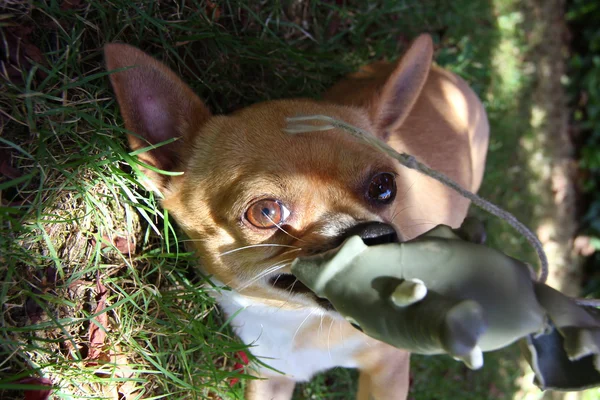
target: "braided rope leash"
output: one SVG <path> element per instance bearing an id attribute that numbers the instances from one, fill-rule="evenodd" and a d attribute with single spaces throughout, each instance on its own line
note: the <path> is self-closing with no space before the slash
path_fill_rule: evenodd
<path id="1" fill-rule="evenodd" d="M 291 134 L 330 130 L 336 128 L 342 129 L 368 144 L 398 160 L 403 166 L 420 172 L 440 182 L 460 194 L 485 211 L 508 222 L 517 232 L 524 236 L 535 250 L 540 260 L 540 269 L 538 281 L 542 283 L 546 282 L 548 275 L 548 260 L 542 245 L 537 236 L 513 215 L 479 196 L 465 189 L 448 177 L 441 173 L 430 168 L 417 160 L 414 156 L 404 153 L 399 153 L 384 142 L 363 130 L 339 120 L 323 115 L 312 115 L 287 118 L 288 126 L 284 131 Z M 301 124 L 308 121 L 326 123 L 321 125 Z"/>

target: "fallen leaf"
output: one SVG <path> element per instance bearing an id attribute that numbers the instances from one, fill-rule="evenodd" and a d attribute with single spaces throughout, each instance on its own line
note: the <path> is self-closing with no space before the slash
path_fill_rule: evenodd
<path id="1" fill-rule="evenodd" d="M 28 377 L 22 379 L 17 382 L 25 385 L 46 386 L 50 388 L 46 389 L 32 389 L 24 390 L 24 400 L 47 400 L 52 392 L 52 381 L 46 378 L 32 377 Z"/>
<path id="2" fill-rule="evenodd" d="M 116 369 L 114 375 L 119 378 L 132 379 L 135 374 L 135 370 L 129 366 L 130 363 L 126 355 L 120 352 L 120 348 L 116 345 L 114 351 L 111 355 L 111 361 L 115 366 Z M 118 386 L 119 399 L 125 399 L 134 398 L 138 393 L 139 389 L 134 381 L 128 380 Z"/>
<path id="3" fill-rule="evenodd" d="M 132 237 L 128 238 L 130 239 L 120 236 L 118 236 L 114 238 L 112 242 L 117 249 L 117 250 L 123 254 L 129 255 L 134 251 L 135 247 L 135 243 Z"/>
<path id="4" fill-rule="evenodd" d="M 111 346 L 110 351 L 101 355 L 106 358 L 103 363 L 88 362 L 87 366 L 99 366 L 95 373 L 96 377 L 102 378 L 95 383 L 96 390 L 100 391 L 103 398 L 114 400 L 124 400 L 140 398 L 140 392 L 139 381 L 134 380 L 136 373 L 135 368 L 131 364 L 127 356 L 118 345 Z"/>
<path id="5" fill-rule="evenodd" d="M 220 17 L 221 13 L 220 9 L 218 5 L 209 0 L 206 1 L 206 6 L 205 10 L 207 15 L 212 18 L 212 20 L 216 22 Z"/>
<path id="6" fill-rule="evenodd" d="M 108 243 L 110 243 L 121 253 L 127 255 L 131 255 L 135 251 L 136 245 L 134 236 L 127 237 L 119 236 L 111 237 L 105 234 L 101 236 L 103 240 L 100 246 L 102 250 L 110 246 Z M 97 242 L 92 238 L 92 245 L 94 246 Z"/>
<path id="7" fill-rule="evenodd" d="M 98 276 L 96 284 L 96 297 L 97 305 L 94 311 L 95 317 L 90 321 L 89 334 L 89 349 L 87 357 L 88 360 L 102 360 L 107 357 L 103 354 L 103 349 L 105 344 L 106 332 L 108 325 L 108 317 L 105 311 L 107 295 L 107 288 L 100 282 L 100 278 Z"/>

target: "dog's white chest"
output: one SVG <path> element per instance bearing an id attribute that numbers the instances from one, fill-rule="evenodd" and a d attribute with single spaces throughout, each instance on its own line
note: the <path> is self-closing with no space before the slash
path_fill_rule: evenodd
<path id="1" fill-rule="evenodd" d="M 235 315 L 232 324 L 236 333 L 250 348 L 252 354 L 261 359 L 264 363 L 298 381 L 305 381 L 310 379 L 314 374 L 337 366 L 354 368 L 358 367 L 352 356 L 364 345 L 364 341 L 357 337 L 345 339 L 333 335 L 340 335 L 339 325 L 342 320 L 331 323 L 320 323 L 323 311 L 319 309 L 286 310 L 255 302 L 250 299 L 235 292 L 223 291 L 214 295 L 221 307 L 229 316 Z M 311 325 L 318 326 L 312 334 L 317 335 L 323 335 L 318 340 L 326 346 L 304 345 L 298 334 L 301 328 Z M 270 375 L 275 373 L 260 366 L 260 370 Z"/>

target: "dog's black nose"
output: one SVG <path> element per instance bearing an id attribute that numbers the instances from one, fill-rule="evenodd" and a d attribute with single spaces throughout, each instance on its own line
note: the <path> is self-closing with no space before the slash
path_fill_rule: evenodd
<path id="1" fill-rule="evenodd" d="M 380 222 L 364 222 L 350 228 L 344 233 L 344 237 L 348 237 L 356 235 L 362 238 L 366 245 L 374 245 L 399 242 L 399 236 L 393 226 Z"/>

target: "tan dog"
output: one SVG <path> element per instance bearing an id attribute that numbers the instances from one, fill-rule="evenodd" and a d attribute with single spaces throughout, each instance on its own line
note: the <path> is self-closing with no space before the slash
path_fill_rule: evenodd
<path id="1" fill-rule="evenodd" d="M 319 252 L 337 245 L 349 234 L 358 234 L 374 243 L 394 240 L 395 233 L 407 240 L 441 223 L 457 227 L 465 217 L 469 202 L 431 179 L 404 168 L 395 161 L 340 131 L 285 134 L 286 118 L 304 115 L 325 114 L 372 132 L 400 151 L 409 153 L 475 192 L 481 183 L 488 140 L 488 124 L 482 104 L 463 80 L 444 70 L 431 66 L 433 49 L 430 37 L 424 34 L 416 39 L 399 64 L 375 63 L 343 80 L 326 93 L 324 101 L 297 99 L 259 103 L 226 116 L 213 116 L 200 99 L 167 67 L 137 49 L 121 44 L 109 44 L 104 48 L 108 70 L 136 66 L 110 75 L 127 128 L 136 134 L 128 137 L 133 150 L 174 138 L 180 140 L 139 155 L 142 161 L 163 170 L 185 172 L 177 177 L 146 171 L 156 189 L 164 195 L 163 205 L 172 214 L 196 246 L 203 270 L 234 290 L 214 294 L 227 315 L 237 314 L 233 322 L 237 335 L 251 346 L 252 353 L 285 375 L 261 367 L 256 374 L 266 379 L 249 382 L 247 399 L 290 399 L 296 381 L 309 380 L 313 374 L 336 366 L 360 368 L 359 399 L 405 399 L 408 393 L 409 354 L 363 335 L 344 320 L 322 299 L 318 299 L 289 273 L 289 264 L 298 255 Z"/>

